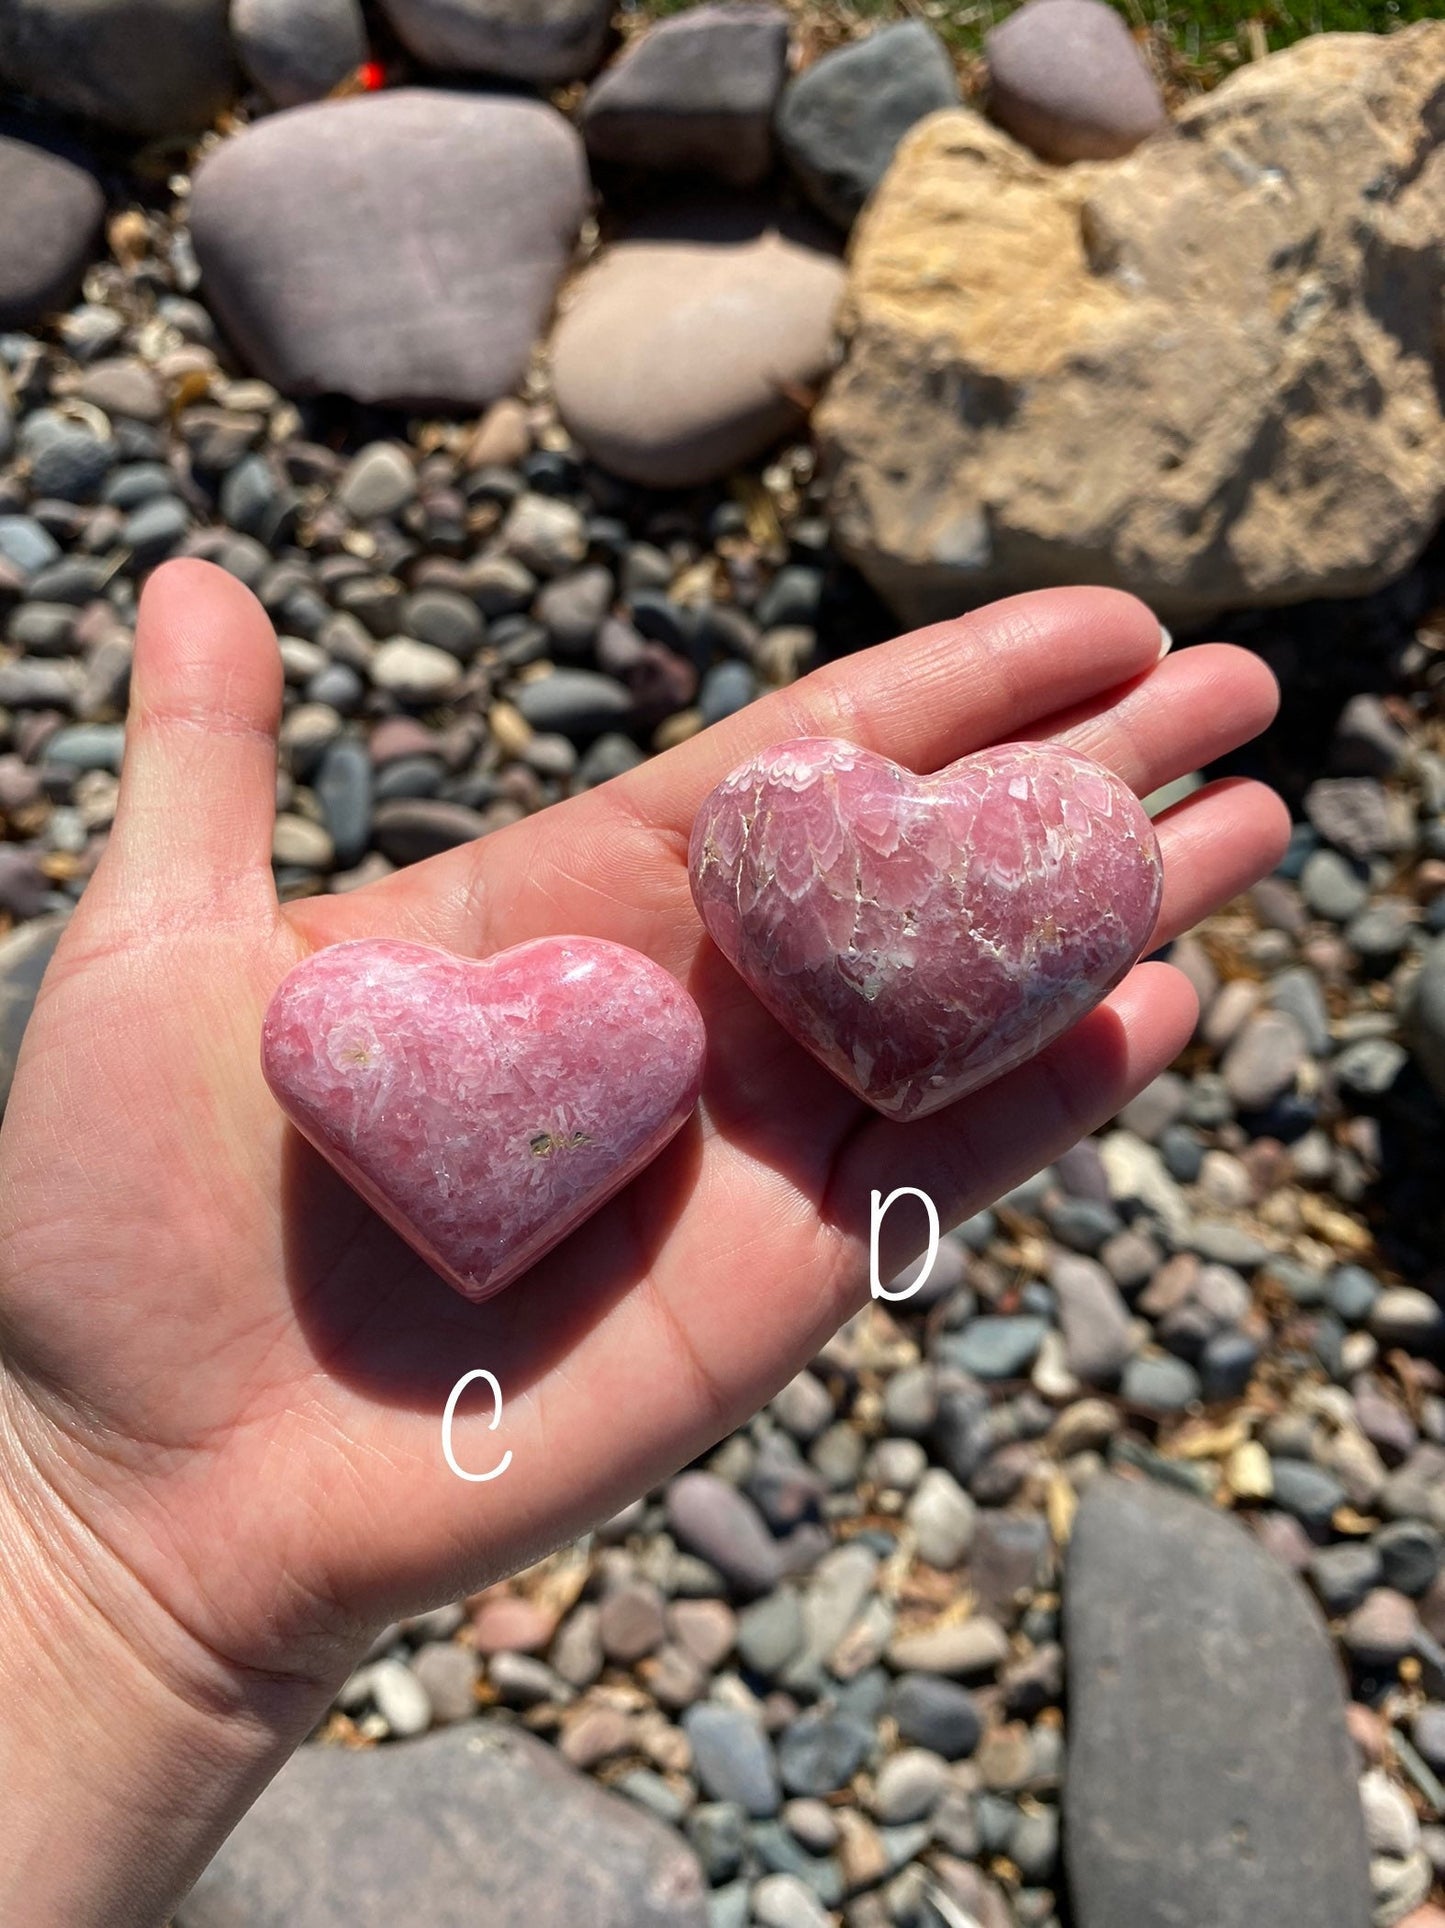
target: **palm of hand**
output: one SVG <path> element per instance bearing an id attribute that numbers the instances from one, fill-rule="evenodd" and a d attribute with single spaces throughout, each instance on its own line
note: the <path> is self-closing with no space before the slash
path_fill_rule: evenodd
<path id="1" fill-rule="evenodd" d="M 173 565 L 152 583 L 138 637 L 127 767 L 115 835 L 41 993 L 0 1144 L 0 1341 L 7 1370 L 0 1416 L 36 1470 L 35 1528 L 79 1566 L 107 1615 L 169 1666 L 208 1662 L 326 1680 L 379 1620 L 471 1589 L 579 1530 L 709 1444 L 798 1369 L 862 1296 L 870 1189 L 920 1185 L 949 1221 L 975 1209 L 1108 1117 L 1182 1047 L 1195 1016 L 1188 986 L 1166 966 L 1145 966 L 1045 1057 L 926 1125 L 894 1127 L 870 1115 L 784 1036 L 702 938 L 686 886 L 686 834 L 697 801 L 727 768 L 768 740 L 837 733 L 926 769 L 1008 736 L 1062 734 L 1146 791 L 1255 733 L 1274 705 L 1268 673 L 1236 650 L 1196 650 L 1148 675 L 1158 644 L 1147 612 L 1110 592 L 1048 592 L 865 654 L 763 703 L 614 785 L 351 895 L 277 907 L 268 866 L 279 667 L 267 625 L 245 592 L 204 565 Z M 699 1115 L 634 1185 L 498 1300 L 470 1307 L 433 1276 L 285 1125 L 258 1072 L 260 1017 L 281 975 L 312 948 L 355 935 L 392 935 L 480 955 L 531 937 L 575 930 L 646 950 L 689 986 L 709 1028 L 709 1063 Z M 1248 882 L 1278 854 L 1283 815 L 1266 791 L 1236 783 L 1199 794 L 1161 825 L 1167 880 L 1161 940 Z M 465 1402 L 455 1433 L 458 1460 L 480 1472 L 512 1450 L 508 1473 L 485 1486 L 459 1481 L 441 1457 L 441 1413 L 454 1382 L 476 1366 L 495 1373 L 507 1399 L 502 1430 L 488 1431 L 489 1399 Z M 884 1274 L 909 1257 L 901 1210 Z"/>

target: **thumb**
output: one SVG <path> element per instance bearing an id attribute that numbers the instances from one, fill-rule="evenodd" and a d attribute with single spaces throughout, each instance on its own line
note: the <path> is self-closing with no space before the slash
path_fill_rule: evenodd
<path id="1" fill-rule="evenodd" d="M 213 914 L 227 900 L 247 901 L 252 910 L 259 892 L 275 903 L 270 864 L 275 805 L 276 743 L 284 678 L 274 630 L 256 598 L 227 572 L 205 562 L 181 559 L 158 568 L 143 593 L 137 623 L 120 791 L 112 835 L 87 897 L 98 887 L 103 902 L 164 923 Z"/>

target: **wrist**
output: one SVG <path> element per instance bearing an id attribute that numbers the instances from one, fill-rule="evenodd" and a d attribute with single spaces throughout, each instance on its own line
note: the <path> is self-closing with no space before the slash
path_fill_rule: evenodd
<path id="1" fill-rule="evenodd" d="M 326 1709 L 332 1683 L 269 1675 L 228 1664 L 185 1633 L 105 1549 L 76 1543 L 80 1535 L 14 1447 L 14 1433 L 0 1441 L 0 1783 L 0 1919 L 21 1919 L 38 1928 L 159 1928 L 190 1887 L 221 1840 Z"/>

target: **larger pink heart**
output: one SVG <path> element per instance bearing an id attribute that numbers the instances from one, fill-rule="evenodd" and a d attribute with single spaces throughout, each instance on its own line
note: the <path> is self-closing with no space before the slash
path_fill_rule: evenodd
<path id="1" fill-rule="evenodd" d="M 566 937 L 532 941 L 478 962 L 392 939 L 351 941 L 321 950 L 293 968 L 272 997 L 263 1026 L 262 1071 L 288 1117 L 370 1204 L 467 1298 L 482 1301 L 508 1284 L 614 1194 L 658 1153 L 683 1123 L 696 1102 L 704 1049 L 702 1019 L 688 994 L 660 966 L 624 947 L 590 938 Z"/>
<path id="2" fill-rule="evenodd" d="M 1152 934 L 1163 877 L 1157 839 L 1138 801 L 1119 778 L 1081 755 L 1050 747 L 1013 743 L 966 758 L 936 775 L 919 777 L 876 755 L 833 739 L 799 739 L 772 748 L 735 770 L 704 801 L 695 822 L 689 855 L 694 899 L 707 930 L 764 1005 L 845 1084 L 887 1116 L 904 1121 L 934 1112 L 1023 1062 L 1093 1007 L 1135 962 Z"/>

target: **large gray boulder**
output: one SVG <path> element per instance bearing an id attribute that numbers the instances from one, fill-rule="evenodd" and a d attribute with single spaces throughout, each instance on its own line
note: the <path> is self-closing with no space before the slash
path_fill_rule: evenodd
<path id="1" fill-rule="evenodd" d="M 553 87 L 589 75 L 597 66 L 606 44 L 613 0 L 381 0 L 400 38 L 419 59 L 439 69 L 483 73 Z"/>
<path id="2" fill-rule="evenodd" d="M 279 107 L 290 107 L 325 98 L 366 60 L 367 38 L 359 0 L 233 0 L 230 24 L 240 63 L 254 83 Z"/>
<path id="3" fill-rule="evenodd" d="M 1064 1813 L 1066 1861 L 1078 1928 L 1369 1928 L 1371 1905 L 1367 1852 L 1340 1674 L 1324 1625 L 1300 1584 L 1233 1519 L 1171 1488 L 1101 1476 L 1087 1487 L 1075 1522 L 1064 1580 L 1070 1714 Z"/>
<path id="4" fill-rule="evenodd" d="M 0 121 L 0 328 L 26 328 L 48 312 L 69 303 L 100 240 L 105 204 L 101 188 L 86 162 L 66 146 L 40 138 L 34 130 L 19 122 Z"/>
<path id="5" fill-rule="evenodd" d="M 580 140 L 562 116 L 543 103 L 508 97 L 403 88 L 362 98 L 320 102 L 263 119 L 221 147 L 197 173 L 192 206 L 193 235 L 206 296 L 238 349 L 259 373 L 286 393 L 305 396 L 336 392 L 367 403 L 478 408 L 510 390 L 519 379 L 551 306 L 587 205 L 588 181 Z"/>
<path id="6" fill-rule="evenodd" d="M 789 83 L 780 102 L 777 119 L 778 139 L 795 174 L 812 201 L 840 226 L 847 227 L 886 172 L 904 135 L 922 118 L 958 103 L 959 88 L 950 58 L 938 35 L 922 21 L 909 19 L 828 52 Z"/>
<path id="7" fill-rule="evenodd" d="M 227 31 L 227 0 L 4 0 L 0 7 L 0 79 L 40 100 L 140 137 L 194 131 L 208 124 L 228 98 L 235 80 Z"/>
<path id="8" fill-rule="evenodd" d="M 641 36 L 589 89 L 582 116 L 584 138 L 593 160 L 639 169 L 712 175 L 737 186 L 755 186 L 768 174 L 773 159 L 772 118 L 786 74 L 790 20 L 781 6 L 745 0 L 718 0 L 666 19 Z"/>
<path id="9" fill-rule="evenodd" d="M 173 1918 L 177 1928 L 479 1928 L 704 1928 L 706 1916 L 701 1870 L 680 1837 L 660 1821 L 578 1773 L 553 1749 L 509 1724 L 466 1722 L 422 1740 L 361 1752 L 306 1745 L 293 1757 L 230 1837 Z"/>

